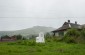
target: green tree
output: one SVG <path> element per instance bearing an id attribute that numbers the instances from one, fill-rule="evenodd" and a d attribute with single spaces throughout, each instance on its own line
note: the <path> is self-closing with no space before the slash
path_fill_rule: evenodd
<path id="1" fill-rule="evenodd" d="M 5 36 L 1 36 L 1 38 L 9 38 L 9 36 L 7 35 L 3 35 Z"/>
<path id="2" fill-rule="evenodd" d="M 22 35 L 16 35 L 17 40 L 21 40 L 22 39 Z"/>

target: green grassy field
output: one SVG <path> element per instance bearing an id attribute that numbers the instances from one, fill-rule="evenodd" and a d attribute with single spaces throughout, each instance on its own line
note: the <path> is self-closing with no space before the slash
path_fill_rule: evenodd
<path id="1" fill-rule="evenodd" d="M 0 55 L 85 55 L 85 44 L 69 44 L 62 42 L 52 42 L 54 41 L 50 42 L 46 42 L 45 44 L 41 44 L 31 43 L 31 40 L 30 42 L 26 40 L 27 41 L 23 41 L 19 42 L 21 41 L 13 42 L 0 42 Z"/>

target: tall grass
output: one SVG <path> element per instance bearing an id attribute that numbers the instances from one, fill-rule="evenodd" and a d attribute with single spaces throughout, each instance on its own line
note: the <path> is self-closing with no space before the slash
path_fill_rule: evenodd
<path id="1" fill-rule="evenodd" d="M 85 44 L 78 44 L 70 43 L 70 44 L 63 42 L 59 42 L 51 40 L 52 41 L 49 40 L 48 42 L 46 39 L 46 43 L 40 44 L 42 43 L 35 43 L 35 41 L 33 40 L 19 40 L 19 41 L 8 43 L 10 42 L 0 43 L 0 55 L 84 55 L 85 53 Z"/>

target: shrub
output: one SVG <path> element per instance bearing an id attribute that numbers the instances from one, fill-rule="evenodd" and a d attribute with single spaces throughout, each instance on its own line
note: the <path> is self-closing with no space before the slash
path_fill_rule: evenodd
<path id="1" fill-rule="evenodd" d="M 70 43 L 77 43 L 76 39 L 80 36 L 80 35 L 79 31 L 76 29 L 69 29 L 65 35 L 63 39 L 65 42 Z"/>
<path id="2" fill-rule="evenodd" d="M 73 37 L 65 36 L 64 39 L 65 42 L 70 43 L 76 43 L 75 38 Z"/>
<path id="3" fill-rule="evenodd" d="M 85 37 L 85 28 L 81 30 L 81 36 Z"/>
<path id="4" fill-rule="evenodd" d="M 74 29 L 69 29 L 66 34 L 65 36 L 73 36 L 77 37 L 81 35 L 80 34 L 78 30 L 73 28 Z"/>

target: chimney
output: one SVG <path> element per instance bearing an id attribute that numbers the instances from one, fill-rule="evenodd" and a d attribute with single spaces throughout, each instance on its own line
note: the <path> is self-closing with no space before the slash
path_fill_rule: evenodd
<path id="1" fill-rule="evenodd" d="M 75 24 L 77 24 L 77 21 L 75 21 Z"/>
<path id="2" fill-rule="evenodd" d="M 68 20 L 68 23 L 70 23 L 70 20 Z"/>

